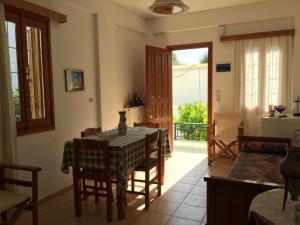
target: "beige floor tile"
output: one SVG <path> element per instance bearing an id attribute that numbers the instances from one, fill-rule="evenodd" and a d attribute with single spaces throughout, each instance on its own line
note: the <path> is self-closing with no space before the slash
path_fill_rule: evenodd
<path id="1" fill-rule="evenodd" d="M 150 205 L 149 210 L 149 211 L 158 213 L 168 215 L 172 215 L 180 204 L 181 203 L 178 203 L 157 199 Z"/>
<path id="2" fill-rule="evenodd" d="M 133 225 L 164 225 L 167 221 L 169 217 L 169 216 L 152 212 L 148 211 L 142 214 L 142 215 L 138 217 L 136 221 L 131 224 Z"/>
<path id="3" fill-rule="evenodd" d="M 187 196 L 183 202 L 183 204 L 185 204 L 193 206 L 206 208 L 206 196 L 203 196 L 190 194 L 188 195 Z"/>
<path id="4" fill-rule="evenodd" d="M 194 221 L 181 218 L 175 217 L 170 217 L 166 225 L 199 225 L 199 222 Z"/>
<path id="5" fill-rule="evenodd" d="M 191 206 L 189 205 L 181 204 L 177 209 L 173 215 L 173 216 L 182 218 L 190 220 L 197 221 L 201 222 L 203 218 L 205 215 L 206 209 L 204 208 Z"/>
<path id="6" fill-rule="evenodd" d="M 207 192 L 206 191 L 206 186 L 197 186 L 197 185 L 191 190 L 190 194 L 197 195 L 206 196 Z"/>
<path id="7" fill-rule="evenodd" d="M 198 177 L 190 176 L 185 176 L 181 178 L 178 182 L 180 183 L 184 183 L 194 185 L 199 181 L 199 178 Z"/>
<path id="8" fill-rule="evenodd" d="M 207 186 L 207 184 L 204 180 L 204 177 L 201 177 L 197 183 L 196 185 L 199 186 Z"/>
<path id="9" fill-rule="evenodd" d="M 170 190 L 168 191 L 161 196 L 160 199 L 172 202 L 179 203 L 183 202 L 184 198 L 186 197 L 187 193 L 179 192 Z"/>
<path id="10" fill-rule="evenodd" d="M 179 183 L 175 183 L 170 189 L 170 190 L 179 192 L 188 193 L 193 189 L 194 185 L 187 184 L 181 183 L 177 182 Z"/>
<path id="11" fill-rule="evenodd" d="M 190 176 L 197 177 L 198 178 L 202 177 L 205 172 L 206 171 L 198 170 L 195 169 L 190 171 L 185 175 Z"/>

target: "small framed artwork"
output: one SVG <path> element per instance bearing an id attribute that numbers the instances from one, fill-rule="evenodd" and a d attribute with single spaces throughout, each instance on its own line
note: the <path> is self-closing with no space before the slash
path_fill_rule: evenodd
<path id="1" fill-rule="evenodd" d="M 84 89 L 84 74 L 83 70 L 71 69 L 66 69 L 65 72 L 65 78 L 66 90 L 67 92 L 78 91 L 83 91 Z"/>

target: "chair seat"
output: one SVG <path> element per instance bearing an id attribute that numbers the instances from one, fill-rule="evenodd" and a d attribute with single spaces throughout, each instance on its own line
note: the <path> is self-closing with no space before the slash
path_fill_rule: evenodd
<path id="1" fill-rule="evenodd" d="M 150 158 L 150 169 L 151 169 L 157 166 L 158 162 L 157 159 Z M 143 163 L 141 164 L 134 169 L 136 171 L 146 171 L 145 164 Z"/>
<path id="2" fill-rule="evenodd" d="M 223 135 L 221 136 L 217 135 L 213 138 L 212 139 L 216 141 L 221 141 L 225 143 L 225 144 L 229 144 L 235 141 L 237 141 L 237 137 L 235 136 L 223 136 Z"/>
<path id="3" fill-rule="evenodd" d="M 15 207 L 15 206 L 31 199 L 31 197 L 29 196 L 16 193 L 0 190 L 0 212 L 4 212 L 11 208 Z"/>

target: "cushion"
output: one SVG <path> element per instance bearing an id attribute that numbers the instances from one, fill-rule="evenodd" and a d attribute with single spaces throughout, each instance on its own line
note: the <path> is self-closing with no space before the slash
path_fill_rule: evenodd
<path id="1" fill-rule="evenodd" d="M 30 196 L 20 194 L 6 191 L 0 190 L 0 212 L 4 212 L 23 202 L 28 201 L 31 199 Z"/>
<path id="2" fill-rule="evenodd" d="M 244 142 L 243 145 L 243 152 L 261 153 L 268 154 L 280 154 L 285 155 L 287 151 L 286 150 L 287 146 L 288 148 L 288 144 L 284 143 L 270 142 L 256 142 L 253 141 L 249 142 Z"/>
<path id="3" fill-rule="evenodd" d="M 280 184 L 284 184 L 284 181 L 280 173 L 280 164 L 284 158 L 284 155 L 278 154 L 266 154 L 256 153 L 242 152 L 238 157 L 231 169 L 228 176 L 233 178 L 251 180 L 261 182 L 266 182 Z"/>

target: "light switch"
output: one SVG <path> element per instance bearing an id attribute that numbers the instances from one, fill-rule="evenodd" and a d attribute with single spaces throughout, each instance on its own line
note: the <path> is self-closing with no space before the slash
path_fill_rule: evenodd
<path id="1" fill-rule="evenodd" d="M 216 90 L 216 101 L 219 101 L 217 102 L 221 101 L 221 91 L 220 90 Z"/>

